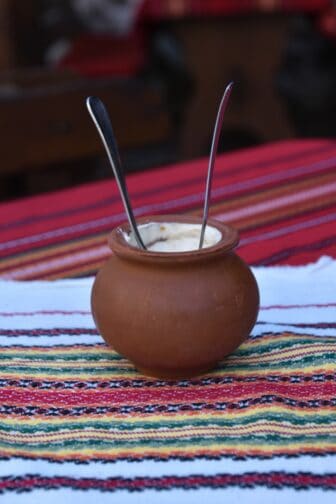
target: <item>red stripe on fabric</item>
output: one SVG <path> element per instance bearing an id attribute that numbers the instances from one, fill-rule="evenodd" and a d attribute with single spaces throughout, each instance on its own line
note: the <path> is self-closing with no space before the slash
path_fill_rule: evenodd
<path id="1" fill-rule="evenodd" d="M 305 304 L 299 305 L 301 304 L 285 305 L 275 305 L 261 306 L 260 309 L 261 310 L 286 309 L 295 309 L 316 308 L 321 308 L 336 307 L 336 303 L 318 303 L 316 304 Z"/>
<path id="2" fill-rule="evenodd" d="M 307 255 L 309 262 L 313 262 L 321 255 L 319 250 L 323 250 L 323 255 L 328 255 L 329 249 L 335 258 L 336 256 L 334 252 L 335 238 L 336 235 L 332 232 L 332 225 L 328 222 L 312 228 L 299 230 L 294 233 L 290 233 L 259 242 L 251 243 L 245 246 L 242 244 L 238 250 L 241 256 L 250 263 L 255 264 L 260 264 L 265 258 L 270 257 L 285 250 L 292 250 L 289 259 L 294 255 L 303 253 Z M 328 240 L 330 240 L 330 244 L 328 246 Z M 320 242 L 321 246 L 318 245 Z"/>
<path id="3" fill-rule="evenodd" d="M 267 266 L 276 264 L 280 265 L 284 264 L 297 265 L 314 261 L 323 254 L 332 257 L 336 257 L 336 238 L 330 239 L 322 240 L 302 246 L 303 245 L 298 245 L 288 248 L 283 249 L 269 256 L 267 256 L 253 263 L 256 266 Z"/>
<path id="4" fill-rule="evenodd" d="M 336 473 L 318 474 L 303 472 L 289 473 L 280 471 L 258 473 L 254 472 L 239 474 L 228 474 L 202 475 L 198 474 L 183 476 L 170 475 L 155 477 L 140 477 L 126 478 L 122 477 L 98 478 L 79 478 L 60 476 L 49 477 L 38 475 L 27 475 L 14 477 L 0 477 L 0 491 L 28 491 L 40 489 L 52 489 L 69 488 L 83 490 L 93 489 L 107 491 L 123 490 L 136 491 L 155 489 L 167 490 L 180 489 L 189 490 L 204 487 L 216 489 L 235 486 L 247 489 L 259 486 L 263 486 L 273 489 L 283 489 L 287 487 L 299 489 L 320 488 L 327 490 L 336 490 Z"/>
<path id="5" fill-rule="evenodd" d="M 196 389 L 182 389 L 120 390 L 106 390 L 76 391 L 75 395 L 70 391 L 54 391 L 32 390 L 29 394 L 29 405 L 73 407 L 71 406 L 96 406 L 110 404 L 134 404 L 178 403 L 185 402 L 205 403 L 247 398 L 251 398 L 251 384 L 236 384 L 230 383 Z M 336 383 L 328 382 L 312 387 L 308 384 L 304 383 L 286 384 L 274 382 L 270 383 L 253 383 L 253 398 L 267 394 L 285 395 L 287 399 L 294 399 L 311 400 L 315 397 L 328 399 L 336 395 Z M 2 404 L 19 405 L 23 406 L 27 404 L 27 395 L 24 390 L 9 388 L 0 390 L 0 399 Z M 26 365 L 30 369 L 29 361 Z M 69 367 L 74 366 L 70 362 Z M 92 367 L 96 366 L 93 361 Z M 13 368 L 20 365 L 17 363 Z"/>

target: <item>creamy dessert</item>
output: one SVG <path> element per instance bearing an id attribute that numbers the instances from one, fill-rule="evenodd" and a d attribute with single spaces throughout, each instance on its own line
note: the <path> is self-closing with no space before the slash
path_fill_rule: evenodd
<path id="1" fill-rule="evenodd" d="M 165 223 L 159 222 L 150 222 L 139 226 L 139 231 L 147 250 L 158 252 L 183 252 L 197 250 L 199 246 L 201 228 L 201 224 L 194 224 L 174 222 L 169 222 Z M 211 247 L 220 241 L 222 237 L 222 233 L 214 227 L 207 225 L 204 238 L 203 248 Z M 124 233 L 125 240 L 132 246 L 137 247 L 137 244 L 132 232 L 128 234 Z"/>

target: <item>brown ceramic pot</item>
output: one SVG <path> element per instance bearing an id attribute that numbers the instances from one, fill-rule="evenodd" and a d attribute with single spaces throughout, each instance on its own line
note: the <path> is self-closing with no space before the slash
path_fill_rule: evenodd
<path id="1" fill-rule="evenodd" d="M 210 369 L 226 356 L 235 350 L 249 334 L 256 321 L 259 305 L 259 294 L 257 284 L 251 270 L 233 251 L 239 240 L 237 231 L 225 224 L 209 219 L 208 224 L 218 229 L 222 234 L 220 241 L 213 246 L 200 250 L 173 253 L 144 251 L 129 244 L 125 239 L 122 231 L 129 232 L 129 226 L 125 224 L 113 230 L 109 238 L 109 245 L 114 253 L 98 273 L 92 289 L 92 311 L 96 325 L 106 342 L 122 355 L 130 360 L 144 374 L 164 378 L 182 378 L 200 374 Z M 200 224 L 201 220 L 197 217 L 175 216 L 157 216 L 140 219 L 138 223 L 153 222 L 175 222 Z"/>

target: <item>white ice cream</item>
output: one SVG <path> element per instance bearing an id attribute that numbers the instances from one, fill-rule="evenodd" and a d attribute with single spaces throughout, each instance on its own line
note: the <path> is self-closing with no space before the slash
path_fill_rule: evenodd
<path id="1" fill-rule="evenodd" d="M 172 223 L 165 223 L 151 222 L 143 225 L 139 225 L 139 231 L 146 247 L 149 251 L 166 252 L 183 252 L 195 250 L 199 249 L 199 244 L 201 228 L 201 224 L 196 224 L 180 223 L 176 222 Z M 221 232 L 217 229 L 207 224 L 204 238 L 203 249 L 212 246 L 219 242 L 222 236 Z M 137 247 L 136 241 L 132 233 L 128 234 L 124 234 L 125 240 L 131 245 Z"/>

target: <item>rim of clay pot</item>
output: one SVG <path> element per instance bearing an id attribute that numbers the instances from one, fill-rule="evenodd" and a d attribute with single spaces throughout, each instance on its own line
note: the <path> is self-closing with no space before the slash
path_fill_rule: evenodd
<path id="1" fill-rule="evenodd" d="M 128 222 L 123 223 L 114 229 L 113 229 L 108 238 L 108 243 L 112 251 L 118 256 L 129 259 L 139 261 L 148 261 L 152 262 L 154 260 L 162 262 L 181 262 L 197 260 L 205 260 L 228 252 L 234 249 L 239 242 L 239 234 L 237 230 L 230 226 L 214 219 L 208 219 L 207 224 L 215 228 L 221 232 L 221 238 L 215 245 L 200 249 L 181 252 L 165 252 L 144 250 L 134 246 L 127 242 L 124 236 L 125 233 L 130 233 L 130 227 Z M 201 217 L 180 215 L 161 215 L 157 216 L 153 215 L 137 219 L 137 224 L 145 224 L 153 222 L 160 222 L 158 223 L 171 222 L 193 224 L 200 224 L 201 226 L 202 221 Z"/>

